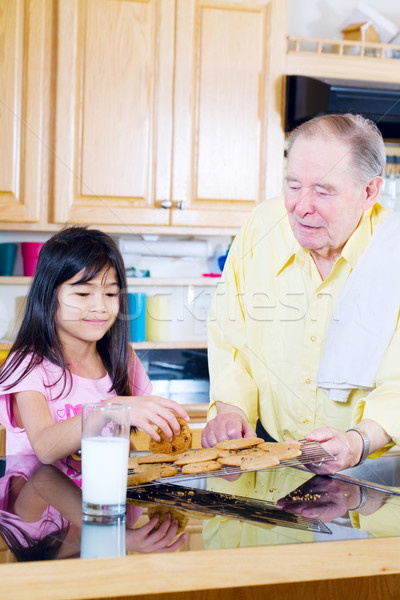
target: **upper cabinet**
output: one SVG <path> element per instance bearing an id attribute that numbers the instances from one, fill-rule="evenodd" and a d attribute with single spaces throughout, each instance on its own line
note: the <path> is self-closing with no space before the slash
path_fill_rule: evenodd
<path id="1" fill-rule="evenodd" d="M 61 0 L 59 4 L 55 148 L 55 221 L 107 224 L 238 227 L 255 204 L 265 198 L 266 192 L 279 193 L 282 169 L 283 139 L 281 116 L 281 84 L 285 55 L 285 15 L 280 1 L 244 2 L 225 2 L 197 0 L 97 0 L 75 1 Z M 275 141 L 267 147 L 267 138 Z"/>
<path id="2" fill-rule="evenodd" d="M 57 60 L 54 177 L 54 222 L 110 224 L 116 225 L 139 224 L 169 225 L 169 211 L 160 207 L 160 202 L 167 203 L 170 199 L 170 189 L 172 138 L 172 114 L 174 53 L 175 2 L 167 0 L 59 0 L 57 20 Z"/>
<path id="3" fill-rule="evenodd" d="M 172 199 L 176 209 L 171 211 L 171 224 L 176 225 L 189 225 L 240 226 L 250 210 L 267 196 L 280 194 L 282 185 L 283 136 L 282 117 L 282 75 L 285 69 L 286 51 L 286 23 L 285 2 L 275 1 L 243 2 L 222 2 L 199 0 L 178 0 L 177 5 L 173 130 Z"/>
<path id="4" fill-rule="evenodd" d="M 45 178 L 48 141 L 47 136 L 48 90 L 50 66 L 52 17 L 49 3 L 41 0 L 0 0 L 0 7 L 0 148 L 0 221 L 15 223 L 21 222 L 39 224 L 46 210 L 46 197 Z"/>
<path id="5" fill-rule="evenodd" d="M 0 116 L 2 127 L 0 174 L 0 223 L 18 223 L 31 228 L 55 228 L 64 223 L 86 223 L 112 227 L 114 231 L 142 230 L 237 229 L 257 202 L 281 192 L 284 138 L 282 119 L 282 95 L 286 56 L 286 0 L 15 0 L 0 0 L 0 27 L 2 104 Z"/>

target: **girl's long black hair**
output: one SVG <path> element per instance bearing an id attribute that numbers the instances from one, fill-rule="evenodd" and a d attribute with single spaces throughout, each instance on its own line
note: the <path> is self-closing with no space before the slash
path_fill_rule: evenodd
<path id="1" fill-rule="evenodd" d="M 68 377 L 72 386 L 72 380 L 70 370 L 63 354 L 61 345 L 57 335 L 56 316 L 58 305 L 57 293 L 60 285 L 82 271 L 81 284 L 90 281 L 105 268 L 114 268 L 119 286 L 120 312 L 114 324 L 97 344 L 97 350 L 112 381 L 110 391 L 114 390 L 120 396 L 131 395 L 130 381 L 132 377 L 129 370 L 132 366 L 132 352 L 128 343 L 128 312 L 127 285 L 123 260 L 117 246 L 110 236 L 99 230 L 78 226 L 73 226 L 64 229 L 54 235 L 45 243 L 40 252 L 35 274 L 28 296 L 24 318 L 7 360 L 0 374 L 0 383 L 4 383 L 31 353 L 31 358 L 23 372 L 17 380 L 7 384 L 6 389 L 18 383 L 45 359 L 59 366 L 63 370 L 64 384 L 61 396 L 65 389 Z"/>

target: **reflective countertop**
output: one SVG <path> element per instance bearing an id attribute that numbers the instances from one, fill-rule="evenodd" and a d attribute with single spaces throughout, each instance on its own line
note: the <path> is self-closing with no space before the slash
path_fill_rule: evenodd
<path id="1" fill-rule="evenodd" d="M 391 453 L 379 459 L 368 460 L 365 464 L 332 477 L 316 476 L 305 468 L 279 467 L 267 471 L 249 472 L 227 477 L 215 476 L 178 482 L 159 482 L 129 489 L 126 518 L 107 521 L 83 519 L 81 508 L 80 463 L 71 459 L 51 465 L 43 465 L 34 457 L 9 457 L 0 460 L 0 561 L 7 562 L 77 558 L 105 558 L 137 553 L 178 552 L 245 547 L 266 546 L 311 542 L 320 543 L 338 540 L 400 536 L 400 456 Z"/>

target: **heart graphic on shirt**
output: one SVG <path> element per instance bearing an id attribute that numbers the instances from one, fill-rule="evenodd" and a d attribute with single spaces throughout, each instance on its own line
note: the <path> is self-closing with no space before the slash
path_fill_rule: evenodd
<path id="1" fill-rule="evenodd" d="M 65 408 L 63 409 L 58 409 L 57 411 L 57 415 L 61 421 L 65 420 L 66 416 L 66 412 Z"/>

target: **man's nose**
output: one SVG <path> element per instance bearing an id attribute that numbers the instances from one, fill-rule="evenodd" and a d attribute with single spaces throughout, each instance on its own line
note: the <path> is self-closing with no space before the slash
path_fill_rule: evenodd
<path id="1" fill-rule="evenodd" d="M 309 188 L 303 188 L 301 191 L 295 206 L 295 212 L 299 217 L 303 217 L 308 214 L 313 213 L 315 209 L 314 206 L 314 202 L 312 190 Z"/>

